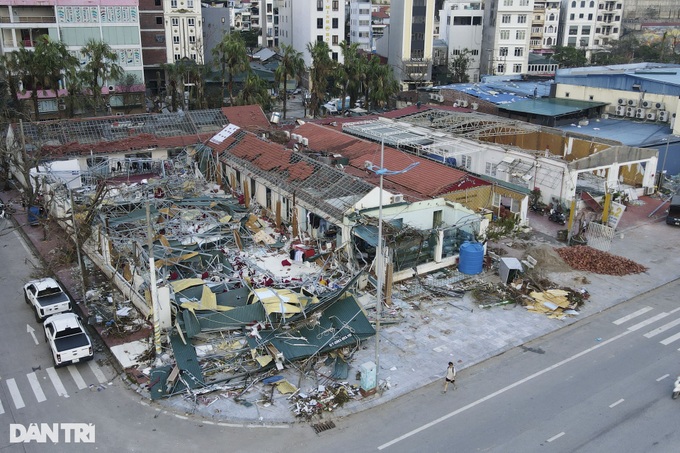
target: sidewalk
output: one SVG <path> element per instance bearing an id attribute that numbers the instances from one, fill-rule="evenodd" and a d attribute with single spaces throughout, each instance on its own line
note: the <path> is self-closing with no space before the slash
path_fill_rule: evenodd
<path id="1" fill-rule="evenodd" d="M 612 243 L 610 253 L 628 258 L 649 268 L 647 273 L 617 277 L 575 271 L 548 275 L 553 281 L 573 287 L 584 287 L 591 295 L 578 316 L 559 320 L 526 311 L 523 307 L 506 306 L 482 310 L 468 292 L 462 299 L 433 298 L 423 301 L 396 301 L 394 308 L 383 311 L 383 316 L 400 314 L 404 321 L 383 324 L 380 334 L 378 379 L 387 382 L 388 388 L 381 394 L 355 398 L 334 409 L 332 414 L 324 413 L 324 418 L 345 416 L 383 403 L 434 382 L 442 382 L 447 362 L 454 361 L 459 372 L 512 348 L 571 324 L 680 277 L 680 241 L 673 240 L 680 235 L 680 229 L 666 225 L 663 220 L 665 214 L 662 208 L 653 218 L 647 217 L 661 202 L 657 198 L 643 197 L 644 205 L 628 207 Z M 170 410 L 214 420 L 248 424 L 274 424 L 304 421 L 291 411 L 291 402 L 271 386 L 260 383 L 251 387 L 237 403 L 234 398 L 236 392 L 216 391 L 191 399 L 178 396 L 153 403 Z M 43 241 L 43 228 L 25 226 L 25 214 L 19 206 L 13 220 L 21 225 L 21 231 L 40 256 L 49 260 L 55 247 L 64 239 L 52 228 L 47 241 Z M 329 382 L 321 377 L 332 372 L 331 367 L 320 364 L 316 368 L 317 373 L 308 373 L 288 367 L 284 372 L 289 382 L 305 393 Z M 529 221 L 534 229 L 530 242 L 566 246 L 556 240 L 557 230 L 565 228 L 532 213 Z M 362 364 L 376 359 L 376 342 L 372 338 L 355 351 L 349 365 L 348 384 L 359 385 L 356 374 Z M 82 292 L 76 268 L 66 266 L 57 270 L 57 276 L 76 299 L 80 299 Z M 476 277 L 488 282 L 498 281 L 498 277 L 489 272 Z M 4 191 L 0 196 L 5 201 L 17 195 Z M 136 388 L 142 396 L 149 396 L 146 391 Z M 518 256 L 524 251 L 517 249 Z"/>

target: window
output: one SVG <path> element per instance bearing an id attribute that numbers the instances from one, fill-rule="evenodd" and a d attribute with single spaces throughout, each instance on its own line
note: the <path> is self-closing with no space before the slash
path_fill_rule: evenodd
<path id="1" fill-rule="evenodd" d="M 506 6 L 513 6 L 513 0 L 504 0 L 503 5 Z"/>
<path id="2" fill-rule="evenodd" d="M 618 27 L 614 27 L 612 31 L 614 33 L 618 33 Z"/>
<path id="3" fill-rule="evenodd" d="M 188 8 L 192 8 L 193 10 L 194 6 L 194 0 L 187 0 L 187 4 Z"/>
<path id="4" fill-rule="evenodd" d="M 323 36 L 324 35 L 317 35 L 317 40 L 318 42 L 322 42 L 324 41 Z"/>
<path id="5" fill-rule="evenodd" d="M 517 57 L 522 57 L 523 55 L 523 47 L 515 47 L 514 50 L 514 56 Z"/>
<path id="6" fill-rule="evenodd" d="M 520 6 L 529 6 L 529 0 L 520 0 Z"/>
<path id="7" fill-rule="evenodd" d="M 550 21 L 554 21 L 555 19 L 555 14 L 551 13 L 549 16 L 548 20 Z"/>
<path id="8" fill-rule="evenodd" d="M 588 15 L 588 20 L 592 20 L 593 18 L 593 14 L 591 13 L 589 14 Z"/>
<path id="9" fill-rule="evenodd" d="M 196 59 L 197 61 L 197 54 L 193 53 L 191 55 L 191 59 L 195 61 Z"/>
<path id="10" fill-rule="evenodd" d="M 511 15 L 507 14 L 503 14 L 505 15 L 502 15 L 502 20 L 500 21 L 504 24 L 509 24 L 511 21 Z"/>
<path id="11" fill-rule="evenodd" d="M 585 1 L 581 1 L 580 3 L 580 7 L 583 8 L 585 7 L 586 3 Z"/>
<path id="12" fill-rule="evenodd" d="M 513 72 L 517 73 L 521 73 L 522 71 L 522 64 L 514 64 L 513 68 Z"/>
<path id="13" fill-rule="evenodd" d="M 317 18 L 317 29 L 322 29 L 323 27 L 323 18 Z"/>
<path id="14" fill-rule="evenodd" d="M 571 3 L 571 7 L 576 7 L 576 1 L 572 1 Z"/>
<path id="15" fill-rule="evenodd" d="M 516 31 L 516 39 L 519 40 L 524 40 L 526 36 L 526 31 L 524 30 L 520 30 Z"/>
<path id="16" fill-rule="evenodd" d="M 332 52 L 331 57 L 333 61 L 338 61 L 338 52 Z"/>
<path id="17" fill-rule="evenodd" d="M 163 23 L 163 17 L 161 16 L 157 16 L 156 19 L 156 24 L 158 25 L 162 25 Z"/>
<path id="18" fill-rule="evenodd" d="M 584 13 L 580 13 L 579 15 L 579 19 L 583 19 L 584 17 Z"/>
<path id="19" fill-rule="evenodd" d="M 189 38 L 189 43 L 194 44 L 196 43 L 196 36 L 194 35 L 190 35 Z"/>
<path id="20" fill-rule="evenodd" d="M 323 11 L 323 0 L 317 0 L 317 11 Z"/>
<path id="21" fill-rule="evenodd" d="M 338 45 L 339 43 L 339 39 L 338 35 L 333 35 L 332 38 L 332 45 Z"/>
<path id="22" fill-rule="evenodd" d="M 177 4 L 178 4 L 177 0 L 171 0 L 171 8 L 177 8 Z"/>
<path id="23" fill-rule="evenodd" d="M 578 33 L 578 26 L 573 26 L 573 25 L 569 27 L 569 35 L 577 35 Z"/>
<path id="24" fill-rule="evenodd" d="M 503 40 L 508 40 L 510 35 L 510 31 L 508 30 L 501 30 L 500 33 L 500 39 Z"/>
<path id="25" fill-rule="evenodd" d="M 460 167 L 463 168 L 470 170 L 471 168 L 471 156 L 466 155 L 462 155 L 460 159 L 461 163 L 460 162 Z"/>
<path id="26" fill-rule="evenodd" d="M 173 44 L 179 44 L 180 42 L 180 37 L 178 36 L 173 36 Z"/>
<path id="27" fill-rule="evenodd" d="M 174 54 L 174 61 L 177 61 L 181 60 L 181 55 L 179 54 Z"/>
<path id="28" fill-rule="evenodd" d="M 504 74 L 505 72 L 505 64 L 498 64 L 497 67 L 497 73 L 500 74 Z"/>
<path id="29" fill-rule="evenodd" d="M 161 0 L 155 0 L 154 2 L 155 6 L 161 6 L 162 4 Z"/>
<path id="30" fill-rule="evenodd" d="M 573 14 L 570 14 L 570 20 L 574 20 L 575 18 L 575 14 L 571 13 Z"/>
<path id="31" fill-rule="evenodd" d="M 590 1 L 589 6 L 591 8 L 593 8 L 595 6 L 594 1 Z"/>
<path id="32" fill-rule="evenodd" d="M 332 10 L 334 11 L 338 11 L 339 9 L 339 1 L 337 0 L 333 0 L 332 3 Z"/>
<path id="33" fill-rule="evenodd" d="M 172 26 L 179 26 L 179 19 L 177 18 L 172 18 L 171 20 Z"/>
<path id="34" fill-rule="evenodd" d="M 499 56 L 507 56 L 508 54 L 508 47 L 500 47 L 499 50 Z"/>
<path id="35" fill-rule="evenodd" d="M 486 161 L 485 166 L 485 174 L 491 176 L 495 177 L 496 176 L 497 168 L 498 164 L 494 164 Z"/>
<path id="36" fill-rule="evenodd" d="M 194 26 L 195 24 L 195 20 L 194 18 L 191 18 L 187 19 L 187 22 L 188 26 Z"/>
<path id="37" fill-rule="evenodd" d="M 339 25 L 339 19 L 337 18 L 333 18 L 332 21 L 332 27 L 333 29 L 337 29 Z"/>
<path id="38" fill-rule="evenodd" d="M 526 23 L 527 19 L 527 15 L 521 14 L 523 15 L 518 15 L 517 20 L 517 21 L 519 24 L 523 24 Z"/>
<path id="39" fill-rule="evenodd" d="M 478 16 L 474 17 L 473 18 L 472 25 L 482 25 L 482 17 Z"/>
<path id="40" fill-rule="evenodd" d="M 581 34 L 584 35 L 590 35 L 591 31 L 591 27 L 589 26 L 582 26 L 581 30 Z"/>

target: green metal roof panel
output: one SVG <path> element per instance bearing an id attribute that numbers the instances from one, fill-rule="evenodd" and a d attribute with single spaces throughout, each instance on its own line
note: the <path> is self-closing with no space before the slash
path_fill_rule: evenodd
<path id="1" fill-rule="evenodd" d="M 560 116 L 569 114 L 592 108 L 608 105 L 609 103 L 584 101 L 572 99 L 552 98 L 547 99 L 530 99 L 507 104 L 499 105 L 499 110 L 502 110 L 514 112 L 529 113 L 541 116 Z"/>
<path id="2" fill-rule="evenodd" d="M 190 342 L 185 345 L 178 333 L 174 332 L 170 337 L 170 341 L 172 346 L 175 359 L 181 375 L 190 388 L 197 388 L 204 385 L 204 380 L 196 352 L 194 347 Z"/>
<path id="3" fill-rule="evenodd" d="M 213 311 L 195 311 L 195 315 L 201 327 L 201 331 L 205 331 L 227 329 L 239 329 L 248 324 L 259 322 L 268 322 L 267 317 L 262 304 L 257 303 L 255 304 L 247 305 L 223 312 Z"/>

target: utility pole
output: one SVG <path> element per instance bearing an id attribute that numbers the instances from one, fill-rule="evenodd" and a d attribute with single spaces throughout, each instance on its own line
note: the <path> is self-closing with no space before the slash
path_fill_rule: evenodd
<path id="1" fill-rule="evenodd" d="M 147 238 L 149 261 L 150 293 L 151 299 L 154 330 L 154 340 L 156 360 L 160 361 L 161 351 L 160 322 L 160 317 L 158 311 L 158 306 L 159 308 L 156 276 L 155 261 L 153 246 L 153 234 L 151 225 L 150 210 L 150 203 L 147 199 L 146 206 Z"/>

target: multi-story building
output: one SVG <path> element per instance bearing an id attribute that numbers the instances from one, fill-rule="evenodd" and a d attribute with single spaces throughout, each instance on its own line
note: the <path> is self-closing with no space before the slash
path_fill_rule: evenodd
<path id="1" fill-rule="evenodd" d="M 349 38 L 351 43 L 357 43 L 360 49 L 367 51 L 371 51 L 373 47 L 372 38 L 372 9 L 371 0 L 350 0 L 349 7 L 349 28 L 350 26 Z"/>
<path id="2" fill-rule="evenodd" d="M 392 2 L 390 12 L 390 24 L 385 33 L 376 43 L 376 50 L 378 54 L 388 57 L 388 63 L 393 69 L 395 77 L 401 84 L 404 90 L 410 90 L 423 86 L 431 86 L 433 32 L 435 12 L 435 0 L 405 0 L 397 2 Z"/>
<path id="3" fill-rule="evenodd" d="M 558 38 L 560 19 L 560 12 L 561 6 L 560 1 L 534 0 L 534 8 L 530 36 L 530 51 L 534 53 L 554 53 L 554 48 L 558 42 Z"/>
<path id="4" fill-rule="evenodd" d="M 203 43 L 205 60 L 205 64 L 210 64 L 214 59 L 212 51 L 221 41 L 225 34 L 230 33 L 230 9 L 219 5 L 209 5 L 204 3 L 201 5 L 203 28 Z"/>
<path id="5" fill-rule="evenodd" d="M 485 11 L 484 42 L 482 56 L 482 68 L 486 67 L 489 74 L 502 75 L 518 75 L 526 72 L 528 64 L 528 55 L 530 47 L 530 35 L 534 10 L 534 0 L 499 0 L 498 2 L 489 4 Z"/>
<path id="6" fill-rule="evenodd" d="M 672 22 L 671 23 L 680 21 L 680 8 L 677 0 L 625 0 L 625 6 L 623 9 L 623 18 L 622 23 L 624 28 L 628 29 L 641 30 L 642 23 L 649 22 Z"/>
<path id="7" fill-rule="evenodd" d="M 40 36 L 47 35 L 53 40 L 64 42 L 70 52 L 79 58 L 82 64 L 87 63 L 80 51 L 90 39 L 107 43 L 118 56 L 118 63 L 126 73 L 136 76 L 139 84 L 144 84 L 143 58 L 140 31 L 140 14 L 137 0 L 24 0 L 19 2 L 12 0 L 0 0 L 0 55 L 17 50 L 22 45 L 31 51 Z M 40 101 L 41 112 L 58 112 L 59 107 L 56 101 L 48 95 Z M 116 91 L 117 80 L 107 80 L 104 84 L 105 95 Z"/>
<path id="8" fill-rule="evenodd" d="M 449 61 L 465 54 L 469 61 L 467 74 L 471 82 L 478 82 L 480 78 L 480 56 L 482 52 L 483 20 L 484 12 L 482 0 L 446 0 L 440 13 L 440 39 L 446 42 L 448 46 Z"/>
<path id="9" fill-rule="evenodd" d="M 162 0 L 164 4 L 165 26 L 166 41 L 168 44 L 166 52 L 167 62 L 175 62 L 187 58 L 194 61 L 198 64 L 204 64 L 204 46 L 202 40 L 202 27 L 201 6 L 199 0 Z"/>
<path id="10" fill-rule="evenodd" d="M 623 7 L 622 0 L 565 0 L 563 6 L 562 28 L 559 39 L 559 45 L 574 47 L 585 50 L 587 59 L 591 57 L 593 53 L 603 49 L 613 41 L 618 40 L 621 34 Z"/>
<path id="11" fill-rule="evenodd" d="M 275 4 L 275 0 L 257 0 L 252 2 L 251 3 L 251 27 L 254 28 L 260 29 L 260 35 L 259 42 L 260 46 L 271 48 L 279 45 L 275 32 L 275 27 L 277 19 Z"/>
<path id="12" fill-rule="evenodd" d="M 311 57 L 306 45 L 315 41 L 325 41 L 330 49 L 332 59 L 341 63 L 343 59 L 340 44 L 345 39 L 344 34 L 346 13 L 344 3 L 339 0 L 279 0 L 279 42 L 291 46 L 302 53 L 307 66 L 312 65 Z"/>

